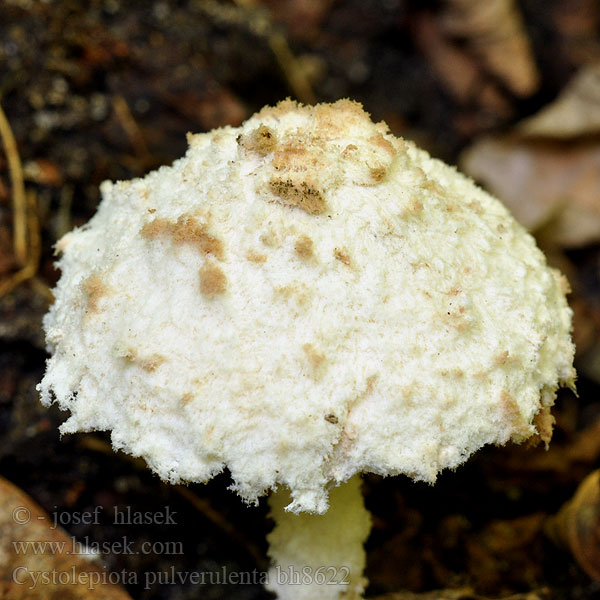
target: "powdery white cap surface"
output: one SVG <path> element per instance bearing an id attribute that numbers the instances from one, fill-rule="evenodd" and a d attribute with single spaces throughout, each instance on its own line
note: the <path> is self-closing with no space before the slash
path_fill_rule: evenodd
<path id="1" fill-rule="evenodd" d="M 111 430 L 114 446 L 141 457 L 166 481 L 205 481 L 228 467 L 236 490 L 249 502 L 281 484 L 290 488 L 290 511 L 326 512 L 328 487 L 365 471 L 433 482 L 441 469 L 456 467 L 481 446 L 523 440 L 538 433 L 546 441 L 550 434 L 556 386 L 573 384 L 571 314 L 565 299 L 566 283 L 547 263 L 534 241 L 501 204 L 462 175 L 406 141 L 393 137 L 383 123 L 374 124 L 359 104 L 347 100 L 307 108 L 290 101 L 262 110 L 241 126 L 191 136 L 185 157 L 138 180 L 102 184 L 103 200 L 91 222 L 59 241 L 61 278 L 55 290 L 56 301 L 44 321 L 51 357 L 39 388 L 45 405 L 54 401 L 72 413 L 61 431 Z"/>

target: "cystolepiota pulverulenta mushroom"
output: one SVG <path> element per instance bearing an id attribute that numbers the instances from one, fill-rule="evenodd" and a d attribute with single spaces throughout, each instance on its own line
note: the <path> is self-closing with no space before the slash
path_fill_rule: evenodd
<path id="1" fill-rule="evenodd" d="M 565 299 L 566 282 L 547 262 L 533 240 L 500 203 L 450 167 L 389 132 L 384 123 L 374 124 L 359 104 L 346 100 L 309 107 L 287 101 L 261 111 L 242 126 L 189 136 L 189 150 L 183 158 L 138 180 L 102 184 L 103 200 L 90 223 L 59 240 L 61 278 L 55 290 L 56 300 L 44 322 L 51 356 L 40 388 L 43 403 L 55 402 L 72 413 L 61 431 L 110 430 L 114 447 L 142 457 L 165 481 L 206 481 L 228 467 L 234 488 L 248 503 L 273 490 L 272 509 L 277 525 L 270 538 L 274 566 L 269 586 L 283 598 L 357 598 L 363 593 L 364 540 L 369 532 L 369 517 L 362 503 L 358 474 L 405 475 L 432 483 L 441 469 L 456 467 L 483 445 L 525 440 L 536 435 L 547 443 L 553 430 L 550 412 L 558 385 L 573 385 L 571 314 Z M 340 585 L 319 585 L 316 575 L 304 585 L 284 585 L 276 576 L 280 572 L 336 568 Z"/>

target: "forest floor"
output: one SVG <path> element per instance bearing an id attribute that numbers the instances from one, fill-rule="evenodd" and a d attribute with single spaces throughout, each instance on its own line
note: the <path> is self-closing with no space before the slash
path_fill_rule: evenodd
<path id="1" fill-rule="evenodd" d="M 557 423 L 550 449 L 515 446 L 485 448 L 455 472 L 444 473 L 433 487 L 403 478 L 365 477 L 366 504 L 374 516 L 374 530 L 367 543 L 369 598 L 389 594 L 390 600 L 497 598 L 587 600 L 600 597 L 600 583 L 591 579 L 593 567 L 600 574 L 600 498 L 596 505 L 595 538 L 586 537 L 588 562 L 551 538 L 552 517 L 600 463 L 600 7 L 594 0 L 445 1 L 373 0 L 246 0 L 242 1 L 6 0 L 0 4 L 0 105 L 6 118 L 0 125 L 5 152 L 0 152 L 0 473 L 63 524 L 68 535 L 91 546 L 104 542 L 111 551 L 99 553 L 100 568 L 122 574 L 119 587 L 88 591 L 85 586 L 44 585 L 33 590 L 12 580 L 7 544 L 18 535 L 12 511 L 20 491 L 0 484 L 0 590 L 2 598 L 96 598 L 254 600 L 272 597 L 259 585 L 236 585 L 208 578 L 200 588 L 171 574 L 264 571 L 266 564 L 265 535 L 271 527 L 265 502 L 248 508 L 229 490 L 226 473 L 206 485 L 170 486 L 160 482 L 141 462 L 111 450 L 108 435 L 98 432 L 59 437 L 58 427 L 66 415 L 41 407 L 36 390 L 47 358 L 41 323 L 59 274 L 53 267 L 53 245 L 67 231 L 86 222 L 97 208 L 101 181 L 135 178 L 185 153 L 186 133 L 239 124 L 259 108 L 289 96 L 308 103 L 348 97 L 361 101 L 376 120 L 385 120 L 394 134 L 413 139 L 435 156 L 457 165 L 502 199 L 536 236 L 552 264 L 567 274 L 572 287 L 579 395 L 562 389 L 554 413 Z M 115 523 L 114 507 L 157 514 L 169 509 L 178 515 L 170 526 Z M 114 546 L 127 536 L 138 549 L 145 541 L 162 543 L 151 553 L 119 552 Z M 76 517 L 102 507 L 92 524 Z M 47 530 L 31 530 L 32 539 L 46 539 Z M 72 559 L 62 556 L 61 569 Z"/>

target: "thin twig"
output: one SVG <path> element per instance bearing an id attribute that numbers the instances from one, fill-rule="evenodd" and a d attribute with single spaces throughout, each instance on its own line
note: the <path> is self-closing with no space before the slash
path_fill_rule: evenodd
<path id="1" fill-rule="evenodd" d="M 268 564 L 258 547 L 244 536 L 216 510 L 211 505 L 207 500 L 199 497 L 186 487 L 181 485 L 177 485 L 173 487 L 177 493 L 185 499 L 208 520 L 225 533 L 240 546 L 245 548 L 247 552 L 255 561 L 259 569 L 263 571 L 268 567 Z"/>
<path id="2" fill-rule="evenodd" d="M 131 111 L 125 98 L 120 95 L 115 95 L 112 100 L 113 108 L 137 156 L 143 160 L 147 165 L 151 157 L 142 132 Z"/>
<path id="3" fill-rule="evenodd" d="M 37 203 L 35 191 L 31 190 L 26 195 L 25 205 L 26 215 L 25 215 L 29 241 L 29 248 L 26 247 L 26 259 L 23 268 L 12 275 L 5 281 L 0 282 L 0 298 L 11 292 L 16 287 L 23 282 L 32 278 L 36 275 L 39 265 L 41 253 L 41 243 L 40 228 L 37 213 Z"/>
<path id="4" fill-rule="evenodd" d="M 210 502 L 196 495 L 184 485 L 175 485 L 168 488 L 173 490 L 188 502 L 209 521 L 246 551 L 255 561 L 259 569 L 265 570 L 268 566 L 264 557 L 256 545 L 246 538 L 216 510 L 211 506 Z M 108 455 L 115 454 L 110 444 L 96 436 L 88 434 L 80 438 L 80 445 L 89 450 Z M 141 471 L 148 465 L 141 459 L 118 451 L 117 456 L 132 463 Z"/>
<path id="5" fill-rule="evenodd" d="M 7 158 L 7 162 L 12 186 L 13 210 L 13 239 L 14 253 L 16 262 L 19 267 L 24 267 L 27 261 L 27 241 L 26 237 L 27 221 L 27 211 L 22 166 L 15 139 L 9 122 L 0 104 L 0 136 L 2 140 Z M 13 277 L 19 275 L 17 272 Z"/>
<path id="6" fill-rule="evenodd" d="M 49 305 L 53 303 L 55 299 L 54 295 L 51 289 L 46 282 L 39 277 L 35 276 L 30 279 L 29 283 L 35 292 L 44 297 L 47 301 Z"/>
<path id="7" fill-rule="evenodd" d="M 295 96 L 303 103 L 308 104 L 312 104 L 316 103 L 316 98 L 311 85 L 303 69 L 298 66 L 298 61 L 296 57 L 293 53 L 286 38 L 280 32 L 272 31 L 268 35 L 267 40 L 269 45 Z"/>
<path id="8" fill-rule="evenodd" d="M 305 104 L 315 104 L 316 96 L 304 69 L 299 66 L 298 60 L 292 51 L 286 38 L 272 23 L 267 11 L 257 9 L 247 0 L 234 0 L 234 5 L 222 4 L 215 0 L 201 0 L 199 6 L 209 17 L 228 25 L 243 27 L 258 37 L 264 39 L 272 52 L 292 93 L 296 99 Z"/>

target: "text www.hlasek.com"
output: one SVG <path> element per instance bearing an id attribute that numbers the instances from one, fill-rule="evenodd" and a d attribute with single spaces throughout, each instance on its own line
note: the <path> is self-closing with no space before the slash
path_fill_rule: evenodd
<path id="1" fill-rule="evenodd" d="M 125 570 L 118 572 L 80 570 L 73 566 L 64 570 L 33 571 L 24 566 L 13 568 L 12 579 L 15 584 L 26 586 L 30 590 L 49 585 L 80 585 L 92 590 L 99 586 L 108 584 L 133 585 L 143 585 L 144 589 L 150 589 L 158 585 L 267 585 L 274 580 L 279 585 L 348 585 L 350 571 L 348 567 L 321 566 L 316 568 L 305 566 L 299 571 L 292 566 L 285 568 L 279 566 L 273 569 L 269 573 L 257 570 L 241 572 L 237 571 L 229 571 L 223 566 L 221 570 L 211 571 L 178 571 L 172 566 L 169 570 L 139 573 Z"/>
<path id="2" fill-rule="evenodd" d="M 92 541 L 86 536 L 81 542 L 73 537 L 68 541 L 43 541 L 39 540 L 17 541 L 12 542 L 13 549 L 16 555 L 37 554 L 62 554 L 90 556 L 105 554 L 129 555 L 150 554 L 173 555 L 184 555 L 183 543 L 178 541 L 164 542 L 144 542 L 138 545 L 126 536 L 116 542 L 100 542 Z"/>

